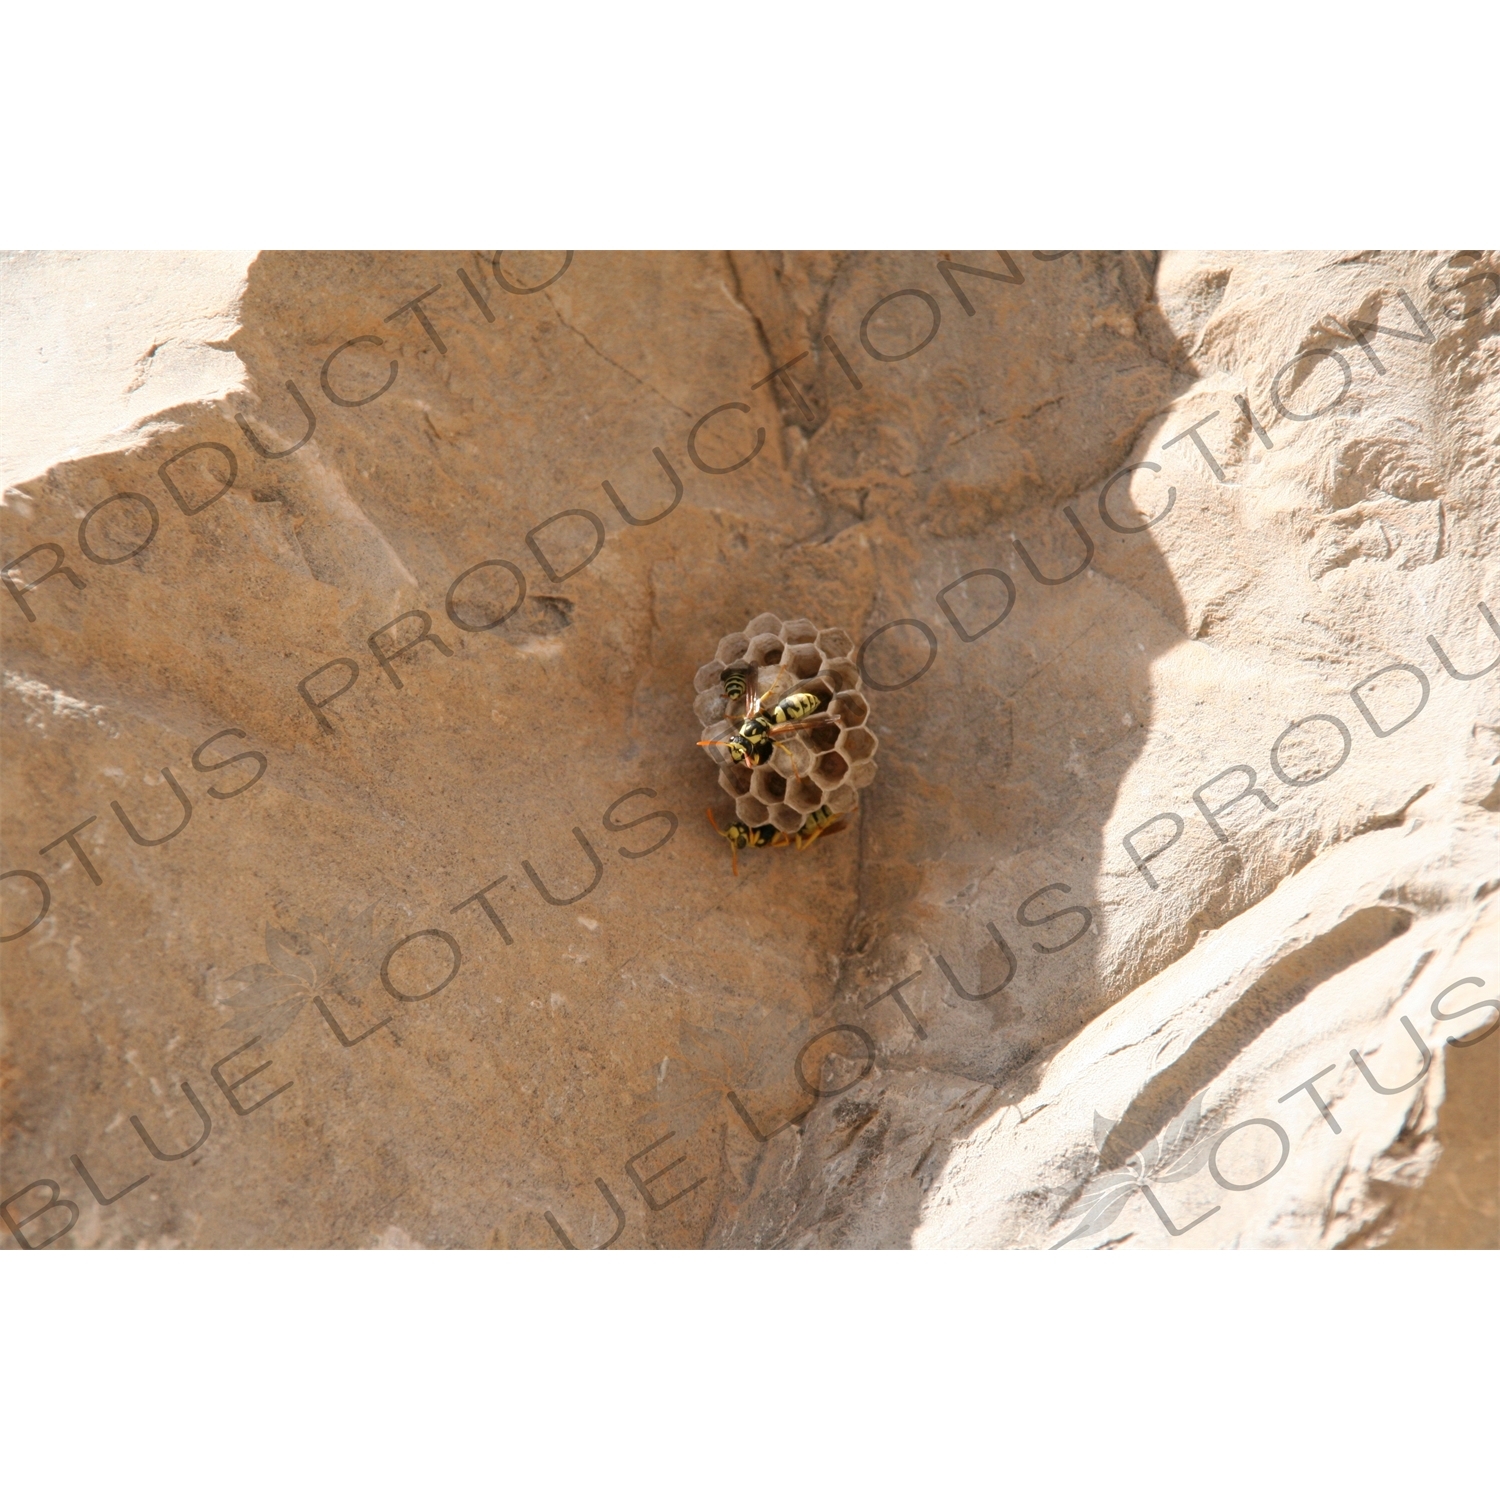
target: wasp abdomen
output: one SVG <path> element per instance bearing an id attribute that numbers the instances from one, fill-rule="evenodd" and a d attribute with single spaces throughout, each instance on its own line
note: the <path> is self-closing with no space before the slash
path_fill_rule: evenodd
<path id="1" fill-rule="evenodd" d="M 748 662 L 738 662 L 724 669 L 720 679 L 724 697 L 729 700 L 735 700 L 744 697 L 747 689 L 749 675 L 752 669 Z"/>
<path id="2" fill-rule="evenodd" d="M 799 832 L 801 834 L 808 834 L 832 820 L 835 815 L 832 809 L 825 804 L 808 816 Z"/>
<path id="3" fill-rule="evenodd" d="M 781 701 L 767 714 L 763 716 L 773 727 L 807 718 L 820 710 L 822 701 L 817 694 L 810 692 L 799 692 L 791 695 Z"/>

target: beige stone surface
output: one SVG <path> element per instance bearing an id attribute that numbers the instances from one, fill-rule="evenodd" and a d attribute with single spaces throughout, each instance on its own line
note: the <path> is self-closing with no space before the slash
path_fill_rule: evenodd
<path id="1" fill-rule="evenodd" d="M 34 478 L 51 464 L 117 446 L 132 429 L 147 428 L 153 416 L 180 403 L 214 399 L 237 385 L 244 366 L 224 343 L 235 328 L 250 252 L 139 252 L 9 253 L 0 258 L 0 471 L 0 486 Z"/>
<path id="2" fill-rule="evenodd" d="M 3 808 L 0 889 L 4 1039 L 0 1193 L 23 1238 L 56 1246 L 933 1246 L 1173 1248 L 1496 1245 L 1496 1036 L 1475 1042 L 1500 1005 L 1500 689 L 1495 495 L 1500 451 L 1500 258 L 1481 253 L 972 253 L 400 254 L 9 258 L 0 267 L 5 406 Z M 844 837 L 744 855 L 739 880 L 701 810 L 725 797 L 701 748 L 694 674 L 760 613 L 849 629 L 880 764 Z"/>

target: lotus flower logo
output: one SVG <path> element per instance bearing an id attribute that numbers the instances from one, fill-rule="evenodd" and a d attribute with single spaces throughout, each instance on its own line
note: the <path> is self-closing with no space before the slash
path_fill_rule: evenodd
<path id="1" fill-rule="evenodd" d="M 1203 1169 L 1217 1135 L 1201 1136 L 1203 1092 L 1194 1097 L 1180 1116 L 1133 1154 L 1121 1168 L 1090 1181 L 1062 1218 L 1083 1214 L 1083 1221 L 1052 1249 L 1110 1226 L 1136 1191 L 1185 1180 Z M 1094 1113 L 1094 1147 L 1097 1159 L 1117 1122 Z"/>
<path id="2" fill-rule="evenodd" d="M 233 1013 L 224 1026 L 255 1033 L 267 1044 L 285 1034 L 309 1002 L 326 995 L 336 995 L 356 1007 L 360 1005 L 359 992 L 377 978 L 381 958 L 397 937 L 393 925 L 377 923 L 374 905 L 350 912 L 327 923 L 307 923 L 302 931 L 288 931 L 267 926 L 263 938 L 269 962 L 252 964 L 230 975 L 225 985 L 241 987 L 218 997 Z"/>

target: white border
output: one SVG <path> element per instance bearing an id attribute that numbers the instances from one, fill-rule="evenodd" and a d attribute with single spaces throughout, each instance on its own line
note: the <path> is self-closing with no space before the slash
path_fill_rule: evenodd
<path id="1" fill-rule="evenodd" d="M 5 1258 L 7 1479 L 127 1496 L 198 1486 L 215 1496 L 440 1494 L 465 1477 L 486 1493 L 756 1495 L 811 1487 L 900 1496 L 972 1483 L 981 1494 L 1122 1495 L 1463 1494 L 1494 1470 L 1489 1449 L 1496 1300 L 1493 1259 L 1481 1253 L 1055 1257 L 1042 1253 L 773 1255 L 618 1252 L 611 1256 L 245 1252 Z"/>
<path id="2" fill-rule="evenodd" d="M 626 6 L 579 0 L 566 7 L 430 3 L 414 10 L 271 1 L 220 9 L 177 0 L 145 6 L 31 7 L 7 21 L 6 175 L 0 199 L 0 242 L 12 248 L 200 248 L 244 243 L 297 247 L 852 248 L 1050 243 L 1058 248 L 1458 244 L 1495 238 L 1492 92 L 1469 66 L 1491 37 L 1485 10 L 1468 0 L 1426 17 L 1268 0 L 1248 9 L 1159 0 L 1154 5 L 1020 7 L 963 0 L 928 7 L 812 1 L 759 8 L 645 0 Z"/>

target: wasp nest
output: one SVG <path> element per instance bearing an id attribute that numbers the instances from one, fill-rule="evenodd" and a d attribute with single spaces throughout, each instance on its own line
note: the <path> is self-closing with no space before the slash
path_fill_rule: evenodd
<path id="1" fill-rule="evenodd" d="M 781 620 L 768 612 L 752 619 L 743 631 L 721 639 L 715 659 L 701 667 L 695 675 L 695 709 L 708 741 L 727 742 L 739 729 L 751 702 L 760 699 L 760 712 L 768 712 L 793 692 L 812 692 L 820 698 L 825 711 L 804 729 L 778 737 L 770 762 L 753 768 L 733 761 L 724 742 L 704 747 L 719 768 L 718 784 L 734 799 L 737 819 L 753 829 L 768 824 L 785 833 L 797 833 L 809 815 L 826 805 L 836 817 L 854 812 L 860 790 L 875 779 L 877 738 L 867 724 L 869 709 L 852 655 L 854 643 L 843 629 L 819 629 L 806 619 Z M 732 700 L 725 695 L 724 673 L 733 666 L 744 668 L 745 694 Z"/>

